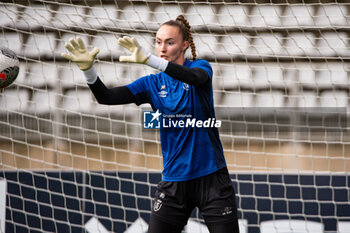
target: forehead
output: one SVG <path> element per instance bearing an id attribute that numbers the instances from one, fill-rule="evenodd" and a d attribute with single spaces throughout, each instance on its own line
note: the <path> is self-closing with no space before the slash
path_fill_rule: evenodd
<path id="1" fill-rule="evenodd" d="M 158 30 L 156 34 L 156 37 L 163 40 L 170 39 L 177 39 L 181 37 L 180 33 L 179 32 L 179 28 L 175 26 L 166 25 L 162 25 Z"/>

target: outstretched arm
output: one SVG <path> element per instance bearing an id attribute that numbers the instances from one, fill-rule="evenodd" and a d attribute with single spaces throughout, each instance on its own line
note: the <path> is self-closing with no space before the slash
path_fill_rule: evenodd
<path id="1" fill-rule="evenodd" d="M 167 67 L 165 71 L 168 75 L 178 80 L 191 85 L 200 85 L 206 83 L 209 79 L 209 74 L 204 70 L 200 68 L 191 68 L 184 66 L 182 66 L 172 62 L 169 62 Z"/>
<path id="2" fill-rule="evenodd" d="M 77 65 L 83 72 L 89 86 L 97 100 L 100 104 L 113 105 L 135 103 L 136 101 L 134 96 L 131 92 L 128 87 L 124 86 L 117 87 L 113 88 L 107 88 L 98 77 L 93 66 L 93 62 L 99 50 L 98 48 L 94 48 L 94 50 L 90 52 L 87 51 L 85 45 L 83 41 L 79 36 L 77 39 L 70 39 L 70 44 L 66 43 L 65 47 L 71 54 L 62 53 L 63 57 L 77 64 Z"/>
<path id="3" fill-rule="evenodd" d="M 203 84 L 209 80 L 209 76 L 207 72 L 200 68 L 191 68 L 183 66 L 177 64 L 155 56 L 148 52 L 144 51 L 142 47 L 138 43 L 136 39 L 125 36 L 125 37 L 119 39 L 118 44 L 122 46 L 132 53 L 128 56 L 120 56 L 119 59 L 120 62 L 128 62 L 144 64 L 148 65 L 156 69 L 163 71 L 175 79 L 193 85 L 199 85 Z"/>
<path id="4" fill-rule="evenodd" d="M 119 105 L 123 104 L 136 103 L 136 101 L 135 97 L 131 92 L 128 87 L 124 86 L 122 86 L 111 88 L 107 88 L 99 78 L 97 78 L 97 80 L 92 84 L 88 84 L 95 97 L 98 102 L 98 103 L 108 105 Z"/>

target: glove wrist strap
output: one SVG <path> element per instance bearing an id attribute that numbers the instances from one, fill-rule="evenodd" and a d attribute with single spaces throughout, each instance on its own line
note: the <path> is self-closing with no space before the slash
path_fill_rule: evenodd
<path id="1" fill-rule="evenodd" d="M 155 56 L 149 53 L 148 56 L 148 60 L 146 64 L 153 68 L 157 69 L 163 72 L 165 71 L 167 67 L 169 62 L 166 60 Z"/>
<path id="2" fill-rule="evenodd" d="M 98 77 L 96 72 L 94 68 L 94 66 L 93 66 L 87 70 L 83 71 L 85 78 L 88 84 L 92 84 L 96 82 L 97 78 Z"/>

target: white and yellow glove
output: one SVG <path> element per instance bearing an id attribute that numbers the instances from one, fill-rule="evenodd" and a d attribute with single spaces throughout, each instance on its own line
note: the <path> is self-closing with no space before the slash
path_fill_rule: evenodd
<path id="1" fill-rule="evenodd" d="M 133 63 L 146 64 L 148 60 L 148 56 L 151 54 L 146 54 L 136 40 L 137 39 L 125 36 L 123 38 L 119 38 L 118 40 L 118 44 L 125 48 L 132 53 L 131 55 L 127 56 L 120 56 L 119 59 L 120 62 L 129 62 Z"/>
<path id="2" fill-rule="evenodd" d="M 169 62 L 165 60 L 157 57 L 148 52 L 145 52 L 144 50 L 139 44 L 135 38 L 125 36 L 122 38 L 118 39 L 118 44 L 125 48 L 130 52 L 132 53 L 131 55 L 127 56 L 120 56 L 119 59 L 120 62 L 126 62 L 144 64 L 148 65 L 156 69 L 158 69 L 164 72 Z"/>
<path id="3" fill-rule="evenodd" d="M 97 77 L 97 75 L 93 67 L 93 63 L 95 58 L 99 52 L 99 50 L 96 46 L 91 52 L 88 52 L 82 39 L 83 38 L 77 37 L 77 39 L 72 38 L 71 40 L 70 38 L 70 44 L 66 43 L 65 48 L 72 54 L 63 53 L 60 55 L 70 61 L 76 63 L 80 70 L 84 71 L 85 77 L 87 79 L 88 83 L 92 83 L 96 81 Z"/>

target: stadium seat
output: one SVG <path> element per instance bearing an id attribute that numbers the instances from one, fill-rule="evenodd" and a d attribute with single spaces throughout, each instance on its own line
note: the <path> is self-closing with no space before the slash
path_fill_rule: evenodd
<path id="1" fill-rule="evenodd" d="M 315 24 L 320 27 L 328 27 L 343 26 L 348 27 L 350 23 L 350 17 L 349 12 L 346 5 L 338 4 L 323 4 L 319 6 L 317 13 L 315 17 Z"/>
<path id="2" fill-rule="evenodd" d="M 285 83 L 283 74 L 283 70 L 280 67 L 276 66 L 262 66 L 254 68 L 253 77 L 253 83 L 250 85 L 254 85 L 254 88 L 267 88 L 271 89 L 278 88 L 283 88 L 285 87 Z"/>
<path id="3" fill-rule="evenodd" d="M 223 107 L 227 107 L 227 108 L 231 107 L 238 108 L 248 108 L 253 106 L 254 93 L 253 92 L 245 91 L 225 91 L 223 94 L 223 99 L 221 103 L 220 103 Z"/>
<path id="4" fill-rule="evenodd" d="M 214 79 L 218 77 L 219 77 L 221 68 L 223 65 L 223 63 L 215 62 L 211 62 L 210 64 L 212 68 L 213 72 L 213 75 Z"/>
<path id="5" fill-rule="evenodd" d="M 287 55 L 296 56 L 314 56 L 318 55 L 317 50 L 315 44 L 315 37 L 313 33 L 306 33 L 308 32 L 302 33 L 297 32 L 295 33 L 290 33 L 285 43 L 285 52 Z"/>
<path id="6" fill-rule="evenodd" d="M 217 36 L 210 34 L 195 34 L 194 36 L 193 34 L 193 39 L 196 46 L 196 49 L 198 58 L 211 57 L 215 57 L 216 55 L 218 40 Z M 189 48 L 187 52 L 189 53 L 187 54 L 191 54 L 191 49 Z"/>
<path id="7" fill-rule="evenodd" d="M 118 24 L 117 19 L 119 15 L 119 10 L 116 6 L 105 4 L 107 5 L 99 6 L 95 6 L 91 8 L 85 22 L 89 27 L 93 29 L 114 26 L 115 28 Z"/>
<path id="8" fill-rule="evenodd" d="M 332 89 L 338 87 L 342 88 L 343 87 L 347 87 L 349 84 L 347 72 L 344 68 L 343 66 L 333 65 L 334 66 L 330 65 L 324 67 L 317 72 L 316 77 L 317 87 L 321 88 Z"/>
<path id="9" fill-rule="evenodd" d="M 119 44 L 118 46 L 117 40 L 121 37 L 118 35 L 114 34 L 110 34 L 104 33 L 106 34 L 98 34 L 94 36 L 92 42 L 91 47 L 97 47 L 100 49 L 100 53 L 97 55 L 104 57 L 104 56 L 109 57 L 118 56 L 125 51 L 123 49 Z"/>
<path id="10" fill-rule="evenodd" d="M 347 33 L 337 32 L 324 32 L 320 37 L 319 39 L 318 37 L 317 49 L 321 56 L 348 56 L 350 53 L 348 40 L 349 40 Z"/>
<path id="11" fill-rule="evenodd" d="M 5 112 L 13 113 L 14 112 L 20 112 L 25 111 L 28 105 L 29 101 L 29 94 L 27 90 L 25 89 L 8 89 L 10 90 L 6 90 L 1 93 L 0 94 L 0 103 L 1 109 L 0 107 L 0 112 L 4 113 Z"/>
<path id="12" fill-rule="evenodd" d="M 80 113 L 93 112 L 92 108 L 91 110 L 92 96 L 91 91 L 88 89 L 76 89 L 72 90 L 68 90 L 63 96 L 62 108 L 69 113 Z"/>
<path id="13" fill-rule="evenodd" d="M 108 116 L 111 111 L 111 106 L 107 105 L 99 104 L 95 98 L 96 97 L 92 97 L 92 102 L 90 104 L 89 108 L 90 114 L 92 114 L 100 116 Z M 120 107 L 122 107 L 121 105 Z M 122 110 L 121 108 L 120 110 Z"/>
<path id="14" fill-rule="evenodd" d="M 337 224 L 337 231 L 338 229 L 337 233 L 345 233 L 349 232 L 350 226 L 350 222 L 348 221 L 338 221 Z"/>
<path id="15" fill-rule="evenodd" d="M 90 106 L 88 107 L 90 115 L 91 114 L 93 114 L 99 116 L 110 116 L 108 117 L 114 116 L 112 117 L 118 116 L 118 119 L 126 120 L 126 118 L 129 123 L 139 123 L 142 121 L 139 119 L 140 115 L 140 108 L 139 108 L 135 105 L 107 105 L 99 104 L 93 95 L 91 101 L 89 104 Z M 132 127 L 131 133 L 132 132 L 134 136 L 137 131 L 138 131 L 136 127 Z"/>
<path id="16" fill-rule="evenodd" d="M 320 95 L 320 103 L 321 107 L 330 107 L 345 108 L 348 106 L 349 100 L 349 96 L 347 91 L 334 90 L 331 90 L 327 91 L 323 91 Z"/>
<path id="17" fill-rule="evenodd" d="M 269 221 L 264 221 L 260 223 L 260 232 L 263 233 L 281 233 L 279 232 L 288 233 L 297 233 L 301 232 L 316 233 L 323 233 L 324 227 L 322 223 L 310 221 L 298 220 L 273 220 Z"/>
<path id="18" fill-rule="evenodd" d="M 0 44 L 3 46 L 7 47 L 16 53 L 16 54 L 21 55 L 22 53 L 23 39 L 22 34 L 18 33 L 0 33 Z"/>
<path id="19" fill-rule="evenodd" d="M 312 86 L 316 86 L 315 75 L 316 69 L 314 66 L 307 64 L 300 64 L 298 68 L 298 81 L 300 85 L 306 85 L 311 87 Z"/>
<path id="20" fill-rule="evenodd" d="M 252 88 L 252 84 L 253 82 L 252 77 L 252 73 L 250 67 L 247 65 L 236 65 L 234 66 L 224 66 L 221 68 L 220 75 L 219 77 L 216 77 L 218 85 L 219 88 L 225 90 L 235 89 L 237 88 L 241 89 Z"/>
<path id="21" fill-rule="evenodd" d="M 149 66 L 142 66 L 140 70 L 140 77 L 148 75 L 153 74 L 159 73 L 160 71 Z"/>
<path id="22" fill-rule="evenodd" d="M 210 5 L 202 5 L 196 4 L 188 7 L 185 16 L 190 23 L 191 27 L 199 27 L 204 25 L 208 26 L 217 25 L 218 20 L 217 22 L 215 7 L 213 7 L 209 4 Z"/>
<path id="23" fill-rule="evenodd" d="M 249 21 L 247 17 L 248 13 L 248 7 L 243 5 L 236 5 L 226 4 L 222 6 L 221 6 L 219 10 L 217 15 L 218 21 L 221 26 L 238 27 L 250 26 L 249 25 Z"/>
<path id="24" fill-rule="evenodd" d="M 72 6 L 66 5 L 61 5 L 54 13 L 54 17 L 52 23 L 55 27 L 62 28 L 77 27 L 81 28 L 85 23 L 84 18 L 84 8 L 77 5 Z"/>
<path id="25" fill-rule="evenodd" d="M 118 69 L 123 69 L 123 76 L 118 78 L 121 82 L 130 83 L 136 80 L 142 76 L 142 72 L 144 65 L 138 64 L 120 64 L 120 63 L 116 65 L 118 65 Z"/>
<path id="26" fill-rule="evenodd" d="M 123 80 L 122 78 L 124 70 L 118 65 L 111 63 L 103 63 L 99 62 L 101 63 L 96 63 L 94 66 L 97 73 L 100 78 L 106 86 L 111 87 L 123 85 L 124 85 L 127 83 L 123 83 L 119 80 Z"/>
<path id="27" fill-rule="evenodd" d="M 147 75 L 159 73 L 161 71 L 151 68 L 151 67 L 139 64 L 133 64 L 115 63 L 114 66 L 115 66 L 113 71 L 114 75 L 113 77 L 106 77 L 107 82 L 111 87 L 125 85 L 129 84 L 134 81 L 142 77 Z M 101 70 L 102 72 L 103 67 L 102 65 Z"/>
<path id="28" fill-rule="evenodd" d="M 319 102 L 319 97 L 316 92 L 317 91 L 302 91 L 297 97 L 297 107 L 302 108 L 314 108 L 319 107 L 320 103 Z"/>
<path id="29" fill-rule="evenodd" d="M 159 26 L 165 22 L 171 20 L 175 20 L 178 15 L 183 14 L 184 10 L 182 9 L 180 5 L 176 4 L 159 4 L 155 9 L 153 13 L 154 22 L 155 20 Z"/>
<path id="30" fill-rule="evenodd" d="M 218 95 L 220 98 L 221 93 L 220 95 L 221 89 L 220 91 L 222 84 L 223 80 L 222 82 L 221 70 L 222 64 L 220 63 L 214 63 L 214 62 L 210 64 L 212 67 L 213 72 L 212 81 L 213 86 L 214 94 L 217 93 L 217 97 Z M 215 99 L 217 100 L 221 99 L 219 98 Z"/>
<path id="31" fill-rule="evenodd" d="M 43 34 L 31 34 L 25 44 L 24 43 L 23 54 L 25 56 L 33 57 L 50 56 L 54 56 L 56 44 L 56 37 L 54 33 L 47 33 Z"/>
<path id="32" fill-rule="evenodd" d="M 16 25 L 18 15 L 17 6 L 13 5 L 3 5 L 0 9 L 0 19 L 1 17 L 0 23 L 0 27 L 6 27 L 10 26 L 11 27 Z"/>
<path id="33" fill-rule="evenodd" d="M 214 89 L 213 92 L 213 96 L 214 104 L 216 107 L 222 105 L 223 97 L 224 97 L 224 93 L 220 90 Z"/>
<path id="34" fill-rule="evenodd" d="M 314 26 L 315 22 L 314 21 L 314 13 L 315 11 L 314 6 L 310 5 L 304 5 L 290 4 L 292 5 L 287 5 L 284 14 L 283 13 L 282 25 L 286 27 L 301 27 Z"/>
<path id="35" fill-rule="evenodd" d="M 29 71 L 26 78 L 27 78 L 27 83 L 28 83 L 33 87 L 49 87 L 54 88 L 56 83 L 58 82 L 57 73 L 57 68 L 55 64 L 51 63 L 30 63 L 29 67 Z"/>
<path id="36" fill-rule="evenodd" d="M 272 108 L 278 108 L 285 107 L 284 103 L 285 101 L 285 97 L 282 91 L 276 91 L 272 90 L 274 91 L 261 91 L 256 93 L 256 98 L 254 104 L 255 107 L 263 108 L 267 107 Z"/>
<path id="37" fill-rule="evenodd" d="M 284 50 L 282 50 L 283 46 L 283 36 L 277 33 L 272 33 L 274 34 L 268 33 L 259 33 L 253 40 L 253 44 L 250 50 L 249 49 L 249 54 L 255 55 L 257 56 L 276 55 L 282 55 Z"/>
<path id="38" fill-rule="evenodd" d="M 119 63 L 115 63 L 117 76 L 115 78 L 116 81 L 114 85 L 123 85 L 128 84 L 134 81 L 143 76 L 144 72 L 145 72 L 144 69 L 145 66 L 141 64 L 135 64 Z"/>
<path id="39" fill-rule="evenodd" d="M 27 110 L 29 113 L 36 114 L 46 114 L 51 112 L 55 112 L 58 102 L 58 93 L 52 90 L 34 89 L 32 100 Z"/>
<path id="40" fill-rule="evenodd" d="M 240 55 L 246 55 L 250 45 L 250 39 L 248 35 L 246 34 L 241 33 L 237 34 L 228 34 L 223 36 L 218 44 L 216 52 L 216 56 L 221 57 L 232 57 Z"/>
<path id="41" fill-rule="evenodd" d="M 251 23 L 251 26 L 256 27 L 280 27 L 281 25 L 281 19 L 282 9 L 280 6 L 276 5 L 258 5 L 254 6 L 250 15 L 249 14 L 249 19 Z"/>
<path id="42" fill-rule="evenodd" d="M 29 7 L 25 8 L 17 24 L 18 27 L 33 28 L 41 26 L 47 26 L 51 24 L 51 10 L 42 6 L 43 5 L 32 5 Z"/>
<path id="43" fill-rule="evenodd" d="M 126 6 L 121 10 L 119 17 L 120 22 L 119 20 L 117 23 L 118 27 L 123 28 L 121 29 L 126 29 L 131 28 L 129 29 L 142 28 L 148 28 L 152 27 L 155 23 L 156 22 L 152 22 L 151 11 L 148 5 L 141 5 L 131 4 Z"/>
<path id="44" fill-rule="evenodd" d="M 30 86 L 30 83 L 28 77 L 28 68 L 27 64 L 23 63 L 20 63 L 19 68 L 19 73 L 14 83 L 15 84 L 20 86 L 24 86 L 26 87 Z"/>
<path id="45" fill-rule="evenodd" d="M 77 86 L 87 87 L 87 85 L 83 72 L 74 64 L 62 63 L 57 65 L 58 69 L 58 81 L 60 85 L 61 88 L 73 88 Z"/>

